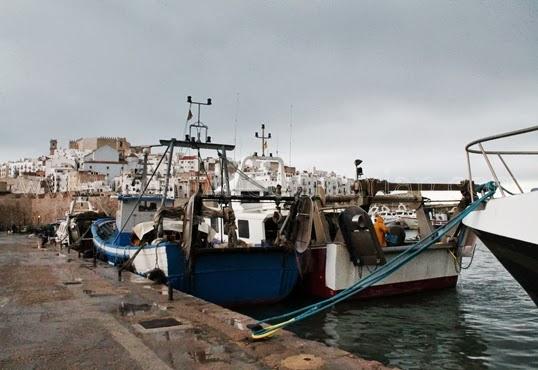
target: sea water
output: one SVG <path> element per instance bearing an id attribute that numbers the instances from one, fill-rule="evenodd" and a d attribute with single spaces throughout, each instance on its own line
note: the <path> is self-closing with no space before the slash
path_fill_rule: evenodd
<path id="1" fill-rule="evenodd" d="M 538 369 L 538 309 L 526 293 L 487 249 L 481 244 L 477 249 L 471 266 L 461 274 L 456 288 L 433 292 L 364 301 L 343 302 L 327 311 L 287 328 L 304 338 L 319 341 L 345 350 L 362 357 L 405 369 Z M 269 315 L 285 312 L 308 303 L 303 301 L 291 300 L 275 307 L 248 309 L 245 313 L 260 319 Z"/>

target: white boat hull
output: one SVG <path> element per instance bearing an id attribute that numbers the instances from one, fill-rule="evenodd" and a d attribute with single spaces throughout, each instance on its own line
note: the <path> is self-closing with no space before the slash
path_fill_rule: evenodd
<path id="1" fill-rule="evenodd" d="M 453 247 L 448 245 L 436 245 L 425 251 L 395 272 L 358 295 L 357 298 L 363 298 L 392 295 L 416 292 L 426 290 L 446 288 L 455 286 L 458 278 L 458 264 L 452 252 Z M 377 266 L 355 266 L 350 260 L 349 253 L 346 247 L 340 244 L 329 244 L 325 247 L 313 248 L 313 256 L 316 261 L 314 271 L 309 277 L 308 289 L 311 294 L 325 298 L 333 296 L 338 292 L 351 286 L 375 270 Z M 408 247 L 388 247 L 383 250 L 388 262 Z"/>

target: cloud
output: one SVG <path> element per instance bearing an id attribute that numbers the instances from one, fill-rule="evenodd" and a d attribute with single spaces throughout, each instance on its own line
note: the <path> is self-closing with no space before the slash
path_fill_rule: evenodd
<path id="1" fill-rule="evenodd" d="M 293 103 L 292 163 L 303 168 L 316 166 L 351 175 L 353 158 L 365 158 L 365 171 L 379 177 L 401 176 L 441 179 L 465 176 L 464 144 L 478 137 L 538 123 L 538 5 L 534 2 L 430 2 L 320 1 L 274 2 L 261 1 L 197 2 L 141 1 L 103 2 L 39 1 L 2 2 L 0 8 L 0 161 L 45 153 L 51 136 L 66 144 L 67 140 L 83 136 L 115 135 L 127 137 L 135 144 L 155 143 L 160 137 L 181 136 L 187 109 L 185 99 L 188 94 L 198 99 L 213 98 L 214 105 L 201 116 L 209 125 L 214 141 L 233 141 L 235 116 L 238 111 L 237 140 L 242 156 L 257 149 L 258 144 L 252 135 L 264 121 L 273 133 L 271 148 L 288 160 L 290 107 Z"/>

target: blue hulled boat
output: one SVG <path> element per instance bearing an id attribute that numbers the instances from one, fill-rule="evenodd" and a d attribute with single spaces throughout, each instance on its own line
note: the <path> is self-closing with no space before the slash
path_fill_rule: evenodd
<path id="1" fill-rule="evenodd" d="M 187 135 L 185 140 L 161 140 L 161 145 L 167 148 L 162 157 L 169 157 L 163 195 L 144 195 L 145 189 L 140 196 L 119 196 L 119 207 L 116 220 L 108 218 L 95 221 L 92 226 L 96 251 L 99 257 L 114 265 L 128 266 L 137 274 L 166 281 L 171 287 L 218 304 L 229 306 L 277 302 L 289 295 L 297 283 L 299 272 L 295 250 L 278 245 L 275 241 L 276 230 L 283 224 L 279 206 L 281 199 L 277 199 L 276 208 L 241 215 L 241 220 L 236 220 L 232 201 L 239 203 L 245 200 L 241 197 L 231 198 L 226 151 L 234 149 L 233 145 L 211 143 L 207 133 L 207 126 L 201 124 L 198 116 L 198 122 L 190 126 L 197 130 L 196 138 Z M 201 189 L 191 197 L 186 207 L 173 208 L 173 199 L 168 198 L 174 147 L 181 147 L 196 150 L 216 150 L 220 159 L 221 175 L 220 194 L 204 194 Z M 200 128 L 205 129 L 205 141 L 201 141 Z M 240 239 L 236 236 L 238 227 Z M 261 199 L 250 199 L 255 202 Z"/>
<path id="2" fill-rule="evenodd" d="M 191 252 L 190 261 L 178 242 L 163 241 L 144 246 L 132 262 L 134 272 L 147 277 L 163 275 L 168 283 L 174 288 L 211 302 L 223 305 L 230 306 L 277 302 L 289 295 L 295 286 L 298 279 L 298 269 L 294 252 L 289 252 L 275 247 L 200 248 Z M 140 246 L 132 244 L 136 236 L 134 232 L 122 232 L 119 237 L 115 219 L 99 219 L 92 226 L 95 247 L 99 256 L 114 265 L 122 265 L 139 250 Z"/>

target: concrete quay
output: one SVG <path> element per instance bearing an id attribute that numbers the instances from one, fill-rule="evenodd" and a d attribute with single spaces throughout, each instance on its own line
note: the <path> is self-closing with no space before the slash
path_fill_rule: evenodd
<path id="1" fill-rule="evenodd" d="M 172 302 L 168 300 L 167 288 L 130 273 L 123 273 L 123 281 L 117 282 L 117 269 L 100 262 L 95 268 L 91 260 L 79 259 L 75 253 L 68 254 L 53 247 L 37 250 L 37 239 L 22 235 L 1 234 L 0 240 L 0 368 L 7 369 L 235 369 L 385 369 L 379 362 L 365 360 L 346 352 L 317 342 L 305 340 L 285 331 L 268 340 L 257 342 L 250 340 L 247 325 L 254 319 L 177 291 Z"/>

